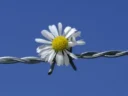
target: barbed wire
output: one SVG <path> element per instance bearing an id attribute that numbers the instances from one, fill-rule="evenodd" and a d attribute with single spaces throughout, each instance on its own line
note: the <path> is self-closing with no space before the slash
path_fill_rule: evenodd
<path id="1" fill-rule="evenodd" d="M 98 52 L 84 52 L 80 54 L 76 54 L 76 55 L 78 58 L 87 59 L 91 59 L 100 57 L 113 58 L 117 57 L 124 56 L 128 55 L 128 51 L 118 51 L 112 50 L 114 51 L 110 51 Z M 38 57 L 31 56 L 19 58 L 17 57 L 7 56 L 3 56 L 5 57 L 0 57 L 0 64 L 13 64 L 17 63 L 32 64 L 36 64 L 42 62 L 46 62 L 44 60 Z"/>

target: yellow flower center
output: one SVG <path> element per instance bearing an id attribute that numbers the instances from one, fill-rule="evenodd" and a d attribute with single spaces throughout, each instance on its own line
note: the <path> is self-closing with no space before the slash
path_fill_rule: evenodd
<path id="1" fill-rule="evenodd" d="M 61 51 L 67 48 L 68 44 L 68 40 L 63 36 L 59 36 L 55 38 L 54 38 L 52 42 L 52 48 L 56 51 Z"/>

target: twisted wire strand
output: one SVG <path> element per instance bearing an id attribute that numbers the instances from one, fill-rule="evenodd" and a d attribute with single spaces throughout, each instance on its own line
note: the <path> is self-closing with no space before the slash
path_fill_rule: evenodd
<path id="1" fill-rule="evenodd" d="M 128 51 L 106 51 L 102 52 L 84 52 L 80 54 L 76 54 L 76 55 L 78 58 L 87 59 L 91 59 L 101 57 L 113 58 L 117 57 L 124 56 L 128 55 Z M 46 62 L 44 60 L 38 57 L 31 56 L 19 58 L 10 56 L 3 56 L 5 57 L 0 57 L 0 64 L 10 64 L 21 63 L 30 64 L 34 64 L 42 62 Z"/>

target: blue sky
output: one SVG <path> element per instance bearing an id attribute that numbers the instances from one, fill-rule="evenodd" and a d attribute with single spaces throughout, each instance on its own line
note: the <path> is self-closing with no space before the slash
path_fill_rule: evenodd
<path id="1" fill-rule="evenodd" d="M 36 48 L 40 45 L 35 42 L 35 38 L 42 37 L 40 33 L 42 29 L 48 29 L 48 25 L 53 24 L 57 24 L 58 22 L 62 22 L 64 26 L 68 25 L 76 28 L 81 31 L 81 38 L 86 41 L 86 45 L 74 47 L 73 52 L 75 53 L 79 53 L 87 51 L 95 51 L 118 50 L 127 50 L 128 48 L 127 42 L 128 34 L 128 1 L 126 0 L 0 0 L 0 52 L 0 56 L 14 56 L 18 57 L 31 56 L 38 56 L 36 52 Z M 22 64 L 22 63 L 6 65 L 0 65 L 0 96 L 128 96 L 128 61 L 127 56 L 117 58 L 108 58 L 86 59 L 79 59 L 74 61 L 79 71 L 74 71 L 71 66 L 66 67 L 62 66 L 60 67 L 56 66 L 54 71 L 52 75 L 48 77 L 47 73 L 50 67 L 48 63 L 43 63 L 32 65 Z"/>

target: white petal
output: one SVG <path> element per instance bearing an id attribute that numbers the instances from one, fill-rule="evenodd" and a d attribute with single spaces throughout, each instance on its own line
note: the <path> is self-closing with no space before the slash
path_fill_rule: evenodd
<path id="1" fill-rule="evenodd" d="M 70 42 L 72 41 L 68 42 L 68 47 L 74 47 L 76 44 L 76 42 Z"/>
<path id="2" fill-rule="evenodd" d="M 48 49 L 48 50 L 43 51 L 38 54 L 43 58 L 47 55 L 51 53 L 52 49 Z"/>
<path id="3" fill-rule="evenodd" d="M 43 50 L 43 48 L 47 46 L 46 45 L 42 45 L 38 47 L 37 47 L 36 51 L 37 51 L 38 54 L 42 48 Z"/>
<path id="4" fill-rule="evenodd" d="M 86 43 L 82 40 L 77 40 L 79 41 L 73 40 L 73 37 L 72 40 L 71 39 L 68 43 L 68 47 L 73 47 L 77 45 L 84 45 Z M 75 38 L 74 37 L 74 39 L 75 39 Z"/>
<path id="5" fill-rule="evenodd" d="M 61 51 L 59 51 L 56 56 L 56 62 L 58 66 L 62 65 L 64 62 L 64 60 L 63 55 Z"/>
<path id="6" fill-rule="evenodd" d="M 79 40 L 75 42 L 77 43 L 75 44 L 80 45 L 84 45 L 86 43 L 82 40 Z"/>
<path id="7" fill-rule="evenodd" d="M 76 42 L 76 37 L 80 36 L 81 34 L 81 32 L 77 32 L 75 33 L 67 39 L 70 41 Z"/>
<path id="8" fill-rule="evenodd" d="M 58 36 L 58 32 L 56 26 L 54 25 L 50 26 L 49 25 L 49 29 L 56 38 Z"/>
<path id="9" fill-rule="evenodd" d="M 48 59 L 48 62 L 51 64 L 56 54 L 57 53 L 53 50 Z"/>
<path id="10" fill-rule="evenodd" d="M 41 53 L 40 52 L 48 49 L 52 49 L 52 46 L 40 45 L 42 46 L 37 47 L 37 53 Z"/>
<path id="11" fill-rule="evenodd" d="M 58 25 L 58 29 L 59 35 L 62 35 L 62 23 L 59 22 Z"/>
<path id="12" fill-rule="evenodd" d="M 67 41 L 76 42 L 76 38 L 73 36 L 67 39 L 69 40 Z"/>
<path id="13" fill-rule="evenodd" d="M 68 26 L 64 29 L 64 34 L 62 35 L 66 36 L 66 34 L 72 29 L 70 28 L 72 27 Z"/>
<path id="14" fill-rule="evenodd" d="M 52 53 L 52 50 L 43 55 L 41 55 L 41 59 L 42 57 L 46 63 L 47 62 L 51 53 Z"/>
<path id="15" fill-rule="evenodd" d="M 72 41 L 75 42 L 76 42 L 76 38 L 74 37 L 72 37 Z"/>
<path id="16" fill-rule="evenodd" d="M 46 30 L 42 30 L 41 32 L 44 37 L 50 40 L 54 39 L 54 37 L 51 33 Z"/>
<path id="17" fill-rule="evenodd" d="M 77 32 L 72 35 L 72 36 L 76 38 L 77 37 L 81 35 L 81 32 Z"/>
<path id="18" fill-rule="evenodd" d="M 68 38 L 74 34 L 77 30 L 74 28 L 72 28 L 68 33 L 66 36 L 66 38 Z"/>
<path id="19" fill-rule="evenodd" d="M 45 53 L 47 54 L 40 57 L 45 59 L 43 60 L 46 62 L 47 62 L 49 57 L 52 52 L 52 50 L 47 53 Z"/>
<path id="20" fill-rule="evenodd" d="M 67 54 L 64 50 L 63 53 L 64 51 L 64 63 L 66 66 L 70 64 L 68 55 Z"/>
<path id="21" fill-rule="evenodd" d="M 47 55 L 41 55 L 43 56 L 39 57 L 45 61 L 47 56 L 50 54 L 45 54 Z"/>
<path id="22" fill-rule="evenodd" d="M 45 58 L 45 62 L 48 62 L 48 59 L 50 55 L 49 53 Z"/>
<path id="23" fill-rule="evenodd" d="M 39 43 L 51 44 L 52 42 L 45 40 L 44 39 L 36 38 L 35 41 Z"/>
<path id="24" fill-rule="evenodd" d="M 77 56 L 70 52 L 66 50 L 65 50 L 69 55 L 70 56 L 75 59 L 77 59 Z"/>

